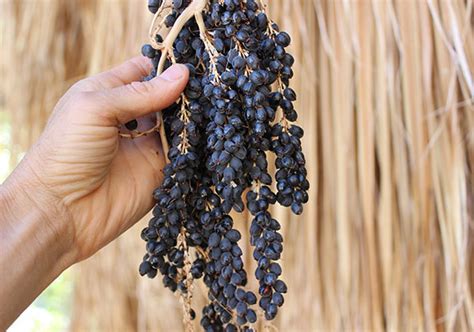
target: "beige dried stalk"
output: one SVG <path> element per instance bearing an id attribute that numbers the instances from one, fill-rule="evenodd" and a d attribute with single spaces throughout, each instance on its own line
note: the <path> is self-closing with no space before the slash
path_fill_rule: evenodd
<path id="1" fill-rule="evenodd" d="M 194 331 L 192 321 L 191 311 L 192 309 L 192 298 L 194 289 L 193 284 L 193 278 L 191 272 L 191 268 L 192 264 L 191 259 L 191 254 L 188 247 L 186 243 L 186 235 L 185 230 L 183 227 L 178 237 L 177 242 L 178 247 L 184 252 L 184 266 L 181 272 L 182 273 L 181 278 L 184 282 L 186 289 L 186 293 L 180 293 L 180 300 L 182 304 L 183 308 L 183 321 L 184 327 L 186 332 Z"/>

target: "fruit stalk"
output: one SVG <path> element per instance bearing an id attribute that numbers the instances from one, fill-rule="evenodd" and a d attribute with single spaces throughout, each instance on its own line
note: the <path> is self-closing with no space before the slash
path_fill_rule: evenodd
<path id="1" fill-rule="evenodd" d="M 193 0 L 185 10 L 180 15 L 167 35 L 163 42 L 159 43 L 157 42 L 155 37 L 162 24 L 155 26 L 157 19 L 170 1 L 165 1 L 156 14 L 152 23 L 150 37 L 150 44 L 156 49 L 161 51 L 162 53 L 157 70 L 157 76 L 163 72 L 166 60 L 173 51 L 173 45 L 178 35 L 188 21 L 193 17 L 200 15 L 208 3 L 209 0 Z M 161 112 L 157 112 L 156 116 L 157 118 L 157 126 L 159 126 L 160 139 L 167 164 L 170 161 L 168 157 L 169 145 L 167 139 Z"/>

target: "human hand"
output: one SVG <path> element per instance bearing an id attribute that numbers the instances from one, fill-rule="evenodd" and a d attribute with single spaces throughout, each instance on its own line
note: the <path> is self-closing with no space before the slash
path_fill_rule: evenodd
<path id="1" fill-rule="evenodd" d="M 151 71 L 151 63 L 145 58 L 137 57 L 111 70 L 83 80 L 75 84 L 58 102 L 43 133 L 7 182 L 14 182 L 27 193 L 31 203 L 41 208 L 49 221 L 49 226 L 57 233 L 57 237 L 67 242 L 75 262 L 87 258 L 130 227 L 153 207 L 152 191 L 160 184 L 165 159 L 157 133 L 133 139 L 121 139 L 118 135 L 118 125 L 139 117 L 140 130 L 154 127 L 156 119 L 151 114 L 172 104 L 179 96 L 187 83 L 188 72 L 184 65 L 175 65 L 156 78 L 148 82 L 137 82 Z"/>

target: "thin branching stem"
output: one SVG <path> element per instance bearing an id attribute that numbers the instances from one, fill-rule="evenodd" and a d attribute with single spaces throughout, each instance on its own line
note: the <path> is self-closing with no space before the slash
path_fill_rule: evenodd
<path id="1" fill-rule="evenodd" d="M 153 46 L 162 51 L 161 57 L 158 66 L 156 75 L 158 76 L 163 72 L 166 61 L 170 55 L 173 60 L 173 44 L 186 23 L 193 17 L 200 15 L 202 16 L 202 12 L 207 5 L 209 0 L 193 0 L 185 10 L 179 16 L 162 43 L 156 43 L 156 34 L 159 29 L 159 25 L 152 28 L 156 23 L 158 15 L 156 15 L 151 27 L 150 41 Z M 169 163 L 168 153 L 169 147 L 164 126 L 163 119 L 161 112 L 157 112 L 157 125 L 159 125 L 159 132 L 162 145 L 166 160 Z M 168 1 L 163 3 L 162 7 L 157 13 L 163 8 Z"/>

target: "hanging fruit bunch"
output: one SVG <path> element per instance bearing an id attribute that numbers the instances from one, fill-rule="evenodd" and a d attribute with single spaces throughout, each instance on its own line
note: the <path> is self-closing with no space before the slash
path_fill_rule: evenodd
<path id="1" fill-rule="evenodd" d="M 255 0 L 149 0 L 149 9 L 155 15 L 150 32 L 151 42 L 142 47 L 142 53 L 151 59 L 155 68 L 144 80 L 150 80 L 174 63 L 186 64 L 190 73 L 190 79 L 179 101 L 157 115 L 161 139 L 167 158 L 163 183 L 153 193 L 156 203 L 149 225 L 142 232 L 142 237 L 146 242 L 146 253 L 139 269 L 140 274 L 153 278 L 160 272 L 164 285 L 181 296 L 188 328 L 196 315 L 192 307 L 192 288 L 194 280 L 202 278 L 208 289 L 208 303 L 202 310 L 201 326 L 207 331 L 251 331 L 258 315 L 267 320 L 273 320 L 283 303 L 287 287 L 281 277 L 282 271 L 278 262 L 283 251 L 283 239 L 280 233 L 280 223 L 270 214 L 269 207 L 276 203 L 289 208 L 298 216 L 303 210 L 303 204 L 307 202 L 309 185 L 301 143 L 303 129 L 294 123 L 297 119 L 294 103 L 296 95 L 290 84 L 294 59 L 285 49 L 290 43 L 290 36 L 268 19 L 263 2 Z M 259 280 L 258 294 L 245 288 L 249 277 L 243 266 L 242 251 L 239 242 L 241 235 L 234 227 L 230 211 L 243 212 L 246 207 L 252 216 L 250 239 L 257 267 L 253 274 Z M 275 154 L 275 174 L 269 174 L 267 154 Z M 127 128 L 136 132 L 136 120 L 126 123 Z"/>

